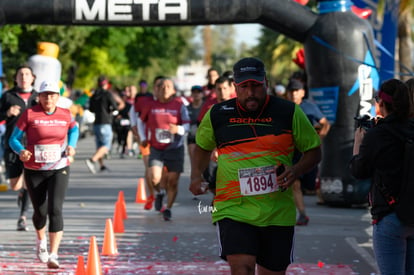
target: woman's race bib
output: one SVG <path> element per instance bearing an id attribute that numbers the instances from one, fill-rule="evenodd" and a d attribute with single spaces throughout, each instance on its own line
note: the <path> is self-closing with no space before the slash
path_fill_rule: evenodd
<path id="1" fill-rule="evenodd" d="M 35 160 L 36 163 L 50 163 L 55 162 L 61 159 L 61 149 L 59 144 L 40 144 L 34 146 L 34 150 Z"/>

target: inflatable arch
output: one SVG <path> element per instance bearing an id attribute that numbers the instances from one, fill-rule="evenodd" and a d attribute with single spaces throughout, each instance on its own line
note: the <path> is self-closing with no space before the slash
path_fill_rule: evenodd
<path id="1" fill-rule="evenodd" d="M 87 25 L 135 26 L 194 25 L 240 23 L 259 23 L 304 44 L 306 69 L 308 76 L 309 95 L 314 99 L 332 123 L 332 127 L 324 142 L 323 157 L 320 170 L 322 195 L 327 203 L 365 203 L 370 182 L 358 182 L 349 175 L 348 163 L 352 155 L 353 135 L 355 126 L 354 117 L 360 115 L 372 112 L 372 103 L 373 90 L 378 89 L 379 81 L 374 50 L 375 50 L 372 26 L 365 20 L 360 18 L 351 11 L 352 2 L 348 0 L 319 1 L 319 14 L 315 13 L 292 0 L 109 0 L 1 0 L 0 5 L 0 25 L 9 24 Z"/>

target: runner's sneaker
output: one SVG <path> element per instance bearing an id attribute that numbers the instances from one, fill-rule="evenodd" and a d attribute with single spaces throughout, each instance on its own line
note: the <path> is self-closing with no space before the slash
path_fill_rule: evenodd
<path id="1" fill-rule="evenodd" d="M 155 204 L 155 209 L 156 211 L 160 211 L 162 207 L 163 201 L 164 193 L 159 193 L 156 195 Z"/>
<path id="2" fill-rule="evenodd" d="M 301 214 L 300 215 L 296 223 L 296 225 L 301 226 L 305 226 L 307 225 L 309 221 L 309 217 L 305 215 Z"/>
<path id="3" fill-rule="evenodd" d="M 57 255 L 53 253 L 52 254 L 51 253 L 47 262 L 48 269 L 49 268 L 59 268 L 58 255 Z"/>
<path id="4" fill-rule="evenodd" d="M 101 165 L 100 170 L 101 173 L 110 172 L 110 171 L 106 166 L 102 166 Z"/>
<path id="5" fill-rule="evenodd" d="M 86 159 L 85 162 L 89 170 L 92 174 L 96 174 L 96 170 L 95 163 L 90 159 Z"/>
<path id="6" fill-rule="evenodd" d="M 146 210 L 150 210 L 152 209 L 154 200 L 155 200 L 153 195 L 152 195 L 148 197 L 146 202 L 144 206 L 145 211 Z"/>
<path id="7" fill-rule="evenodd" d="M 18 222 L 17 223 L 17 231 L 28 231 L 29 229 L 26 224 L 26 220 L 22 218 L 19 218 Z"/>
<path id="8" fill-rule="evenodd" d="M 38 240 L 37 241 L 36 246 L 37 256 L 39 260 L 43 263 L 44 263 L 48 262 L 49 256 L 47 249 L 47 244 L 46 242 L 42 242 Z"/>
<path id="9" fill-rule="evenodd" d="M 163 212 L 163 217 L 165 221 L 170 221 L 171 219 L 171 210 L 169 209 L 165 209 Z"/>

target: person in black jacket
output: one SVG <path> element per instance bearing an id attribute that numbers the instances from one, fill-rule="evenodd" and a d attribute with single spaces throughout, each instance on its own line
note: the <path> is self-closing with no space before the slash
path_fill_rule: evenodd
<path id="1" fill-rule="evenodd" d="M 31 68 L 27 65 L 22 65 L 17 68 L 14 77 L 14 87 L 3 94 L 0 100 L 0 121 L 5 120 L 6 122 L 6 132 L 4 138 L 4 156 L 6 172 L 6 176 L 9 180 L 11 189 L 15 191 L 19 191 L 18 198 L 18 205 L 20 208 L 20 215 L 17 224 L 17 231 L 27 231 L 28 229 L 26 222 L 26 214 L 30 203 L 28 193 L 24 186 L 23 168 L 23 164 L 20 160 L 18 155 L 14 153 L 8 145 L 8 141 L 12 133 L 14 127 L 18 119 L 25 109 L 37 104 L 37 95 L 33 89 L 33 85 L 35 81 L 35 76 Z"/>
<path id="2" fill-rule="evenodd" d="M 391 79 L 382 84 L 379 91 L 375 97 L 382 118 L 378 120 L 374 127 L 366 130 L 361 127 L 357 128 L 355 132 L 353 155 L 350 165 L 352 175 L 358 179 L 371 179 L 372 183 L 369 198 L 373 223 L 373 247 L 379 269 L 381 274 L 414 274 L 414 227 L 402 224 L 390 205 L 387 203 L 385 190 L 396 198 L 401 187 L 403 171 L 404 142 L 392 133 L 395 132 L 407 136 L 414 137 L 414 121 L 409 117 L 413 107 L 409 100 L 408 89 L 407 85 L 396 79 Z"/>
<path id="3" fill-rule="evenodd" d="M 113 111 L 117 111 L 118 106 L 110 91 L 108 91 L 109 87 L 109 80 L 104 76 L 100 76 L 98 79 L 98 88 L 94 92 L 90 100 L 90 104 L 89 108 L 91 112 L 95 113 L 95 119 L 93 127 L 97 150 L 91 158 L 85 160 L 87 166 L 91 173 L 96 174 L 96 169 L 95 165 L 98 160 L 100 167 L 100 171 L 106 171 L 107 169 L 104 164 L 104 156 L 110 151 L 113 137 L 112 122 Z"/>

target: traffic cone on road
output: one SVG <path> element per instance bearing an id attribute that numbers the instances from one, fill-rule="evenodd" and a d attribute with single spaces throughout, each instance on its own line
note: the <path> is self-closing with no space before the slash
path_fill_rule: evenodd
<path id="1" fill-rule="evenodd" d="M 112 223 L 111 219 L 106 219 L 106 223 L 104 237 L 102 248 L 102 253 L 101 255 L 109 256 L 118 254 L 118 251 Z"/>
<path id="2" fill-rule="evenodd" d="M 81 255 L 79 255 L 78 258 L 77 266 L 75 275 L 86 275 L 84 260 L 83 256 Z"/>
<path id="3" fill-rule="evenodd" d="M 128 218 L 127 216 L 126 205 L 124 197 L 124 193 L 123 191 L 119 191 L 118 197 L 118 201 L 121 206 L 122 214 L 123 219 L 127 219 Z"/>
<path id="4" fill-rule="evenodd" d="M 98 250 L 98 248 L 95 235 L 90 238 L 90 244 L 89 248 L 87 264 L 86 275 L 102 275 L 102 270 L 100 260 L 100 256 Z"/>
<path id="5" fill-rule="evenodd" d="M 136 198 L 135 202 L 138 203 L 145 203 L 147 200 L 145 185 L 145 183 L 144 178 L 139 178 L 138 183 L 137 189 Z"/>
<path id="6" fill-rule="evenodd" d="M 7 183 L 0 183 L 0 192 L 4 192 L 8 191 L 9 188 Z"/>
<path id="7" fill-rule="evenodd" d="M 115 205 L 115 209 L 113 219 L 113 229 L 115 233 L 124 233 L 124 226 L 122 214 L 122 207 L 120 203 L 116 201 Z"/>

